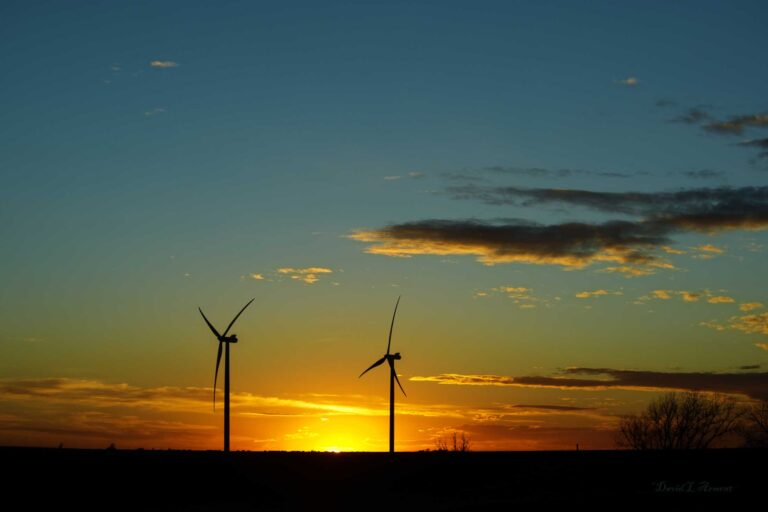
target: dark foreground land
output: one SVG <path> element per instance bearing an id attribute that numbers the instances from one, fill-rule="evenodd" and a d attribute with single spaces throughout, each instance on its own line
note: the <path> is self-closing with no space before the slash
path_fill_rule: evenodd
<path id="1" fill-rule="evenodd" d="M 363 453 L 334 454 L 264 452 L 223 454 L 211 452 L 91 450 L 0 448 L 5 504 L 15 503 L 18 510 L 56 510 L 72 507 L 76 510 L 373 510 L 512 510 L 513 506 L 547 503 L 565 505 L 584 504 L 601 509 L 618 509 L 640 505 L 686 507 L 696 506 L 719 507 L 762 503 L 767 451 L 727 450 L 668 453 L 612 451 L 472 453 L 405 453 L 396 455 Z"/>

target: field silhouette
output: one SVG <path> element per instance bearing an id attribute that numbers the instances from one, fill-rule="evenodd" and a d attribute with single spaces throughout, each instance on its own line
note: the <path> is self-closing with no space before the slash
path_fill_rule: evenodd
<path id="1" fill-rule="evenodd" d="M 263 452 L 211 452 L 148 450 L 93 450 L 0 448 L 5 470 L 4 486 L 10 493 L 22 499 L 23 508 L 46 510 L 74 507 L 78 510 L 307 510 L 393 510 L 493 510 L 531 504 L 587 505 L 616 508 L 631 505 L 690 507 L 700 505 L 710 507 L 746 505 L 762 496 L 762 472 L 757 470 L 765 460 L 765 450 L 729 449 L 666 452 L 654 451 L 486 452 L 341 453 Z"/>

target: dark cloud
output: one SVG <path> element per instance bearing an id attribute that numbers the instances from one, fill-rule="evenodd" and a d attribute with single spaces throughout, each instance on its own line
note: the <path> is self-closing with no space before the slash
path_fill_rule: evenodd
<path id="1" fill-rule="evenodd" d="M 606 178 L 629 178 L 635 176 L 651 174 L 646 172 L 628 173 L 612 171 L 600 171 L 577 169 L 550 169 L 538 167 L 521 167 L 497 165 L 459 171 L 447 171 L 440 173 L 440 177 L 453 181 L 482 182 L 487 181 L 490 176 L 526 177 L 548 179 L 555 179 L 580 176 L 594 176 Z"/>
<path id="2" fill-rule="evenodd" d="M 458 181 L 487 181 L 481 176 L 476 174 L 472 174 L 464 172 L 450 172 L 446 171 L 441 173 L 440 176 L 445 179 L 449 180 Z"/>
<path id="3" fill-rule="evenodd" d="M 445 374 L 425 377 L 411 377 L 412 381 L 438 382 L 442 384 L 536 387 L 568 389 L 631 389 L 655 391 L 666 390 L 703 391 L 745 395 L 757 399 L 768 399 L 768 372 L 756 373 L 666 372 L 576 367 L 563 370 L 559 376 L 530 376 L 514 377 L 510 376 Z M 579 375 L 595 376 L 601 378 L 575 378 Z"/>
<path id="4" fill-rule="evenodd" d="M 768 149 L 768 138 L 761 139 L 752 139 L 744 141 L 738 143 L 739 146 L 754 147 Z"/>
<path id="5" fill-rule="evenodd" d="M 720 229 L 730 227 L 754 227 L 768 225 L 768 187 L 752 187 L 732 188 L 726 187 L 687 189 L 671 192 L 599 192 L 575 189 L 529 188 L 513 187 L 480 187 L 473 185 L 447 188 L 455 199 L 474 199 L 490 204 L 500 205 L 507 204 L 526 206 L 550 203 L 558 203 L 585 207 L 606 212 L 645 216 L 647 222 L 658 223 L 660 228 L 685 227 L 693 229 Z"/>
<path id="6" fill-rule="evenodd" d="M 760 369 L 762 365 L 758 364 L 754 364 L 752 365 L 744 365 L 739 367 L 740 370 L 751 370 Z"/>
<path id="7" fill-rule="evenodd" d="M 575 169 L 550 169 L 534 167 L 518 167 L 490 166 L 482 169 L 482 171 L 505 175 L 520 176 L 543 177 L 559 178 L 575 176 L 597 176 L 615 178 L 630 178 L 632 174 L 610 171 L 599 171 Z"/>
<path id="8" fill-rule="evenodd" d="M 712 231 L 738 229 L 760 229 L 768 226 L 768 187 L 746 187 L 735 189 L 725 187 L 690 189 L 673 192 L 596 192 L 587 190 L 509 187 L 479 187 L 474 185 L 447 188 L 458 199 L 475 199 L 491 204 L 512 204 L 525 206 L 554 203 L 586 207 L 600 211 L 641 216 L 639 220 L 628 221 L 616 220 L 600 223 L 567 222 L 558 224 L 544 225 L 513 221 L 449 220 L 431 219 L 392 225 L 375 230 L 359 230 L 350 235 L 352 239 L 373 244 L 366 249 L 369 253 L 403 257 L 423 254 L 442 255 L 474 255 L 484 264 L 520 262 L 557 265 L 580 268 L 598 261 L 648 265 L 658 261 L 651 252 L 669 242 L 672 234 L 688 231 Z"/>
<path id="9" fill-rule="evenodd" d="M 764 138 L 762 139 L 752 139 L 744 141 L 736 144 L 743 147 L 751 148 L 768 149 L 768 138 Z M 768 158 L 768 151 L 762 151 L 758 153 L 757 157 L 763 159 Z"/>
<path id="10" fill-rule="evenodd" d="M 768 113 L 763 113 L 740 115 L 734 115 L 724 120 L 715 118 L 707 111 L 713 107 L 709 105 L 700 105 L 689 109 L 670 121 L 694 125 L 700 125 L 703 130 L 711 134 L 720 135 L 742 135 L 748 128 L 768 128 Z M 745 147 L 768 148 L 768 139 L 752 139 L 737 144 Z M 768 158 L 768 150 L 757 154 L 757 158 Z"/>
<path id="11" fill-rule="evenodd" d="M 708 169 L 704 169 L 700 170 L 692 171 L 687 171 L 680 173 L 688 178 L 697 179 L 710 179 L 721 178 L 725 176 L 725 172 Z"/>
<path id="12" fill-rule="evenodd" d="M 588 407 L 567 406 L 561 405 L 534 405 L 520 404 L 512 406 L 516 408 L 533 409 L 548 410 L 557 411 L 575 411 L 594 410 L 594 408 Z"/>
<path id="13" fill-rule="evenodd" d="M 660 99 L 655 102 L 655 106 L 660 108 L 664 108 L 677 106 L 677 102 L 673 100 L 667 99 L 661 98 L 663 99 Z"/>
<path id="14" fill-rule="evenodd" d="M 575 222 L 550 225 L 537 225 L 514 223 L 494 223 L 469 219 L 465 220 L 426 220 L 394 225 L 376 230 L 360 230 L 349 236 L 353 239 L 374 244 L 366 250 L 370 253 L 406 257 L 416 254 L 464 254 L 477 256 L 479 261 L 488 264 L 519 262 L 562 265 L 568 267 L 582 267 L 596 261 L 607 261 L 638 264 L 649 263 L 654 259 L 649 253 L 650 249 L 668 242 L 664 228 L 652 223 L 621 221 L 612 221 L 600 224 L 592 224 Z"/>
<path id="15" fill-rule="evenodd" d="M 768 127 L 768 113 L 753 114 L 733 116 L 726 120 L 722 121 L 714 121 L 703 126 L 703 128 L 710 133 L 728 135 L 741 135 L 747 127 Z"/>
<path id="16" fill-rule="evenodd" d="M 708 112 L 699 107 L 695 107 L 689 109 L 684 113 L 670 121 L 673 122 L 688 124 L 698 124 L 711 119 L 711 117 Z"/>

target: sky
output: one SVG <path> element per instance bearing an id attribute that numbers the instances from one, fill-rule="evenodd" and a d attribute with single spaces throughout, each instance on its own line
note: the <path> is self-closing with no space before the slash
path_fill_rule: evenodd
<path id="1" fill-rule="evenodd" d="M 766 2 L 398 2 L 111 2 L 46 2 L 25 0 L 0 3 L 0 235 L 3 240 L 0 300 L 0 445 L 143 448 L 220 449 L 223 411 L 211 408 L 217 344 L 197 311 L 199 306 L 220 330 L 249 299 L 256 298 L 233 328 L 241 341 L 232 347 L 232 448 L 239 450 L 387 450 L 389 387 L 383 368 L 357 376 L 384 353 L 392 310 L 402 295 L 393 336 L 398 374 L 408 396 L 397 395 L 396 449 L 430 450 L 440 438 L 463 431 L 479 450 L 611 449 L 619 416 L 638 412 L 662 392 L 690 390 L 727 393 L 744 402 L 768 398 L 768 320 L 765 255 L 768 244 L 768 68 L 764 66 Z"/>

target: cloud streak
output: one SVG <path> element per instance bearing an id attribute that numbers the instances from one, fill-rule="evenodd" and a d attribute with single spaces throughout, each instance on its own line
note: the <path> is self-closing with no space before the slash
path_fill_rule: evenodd
<path id="1" fill-rule="evenodd" d="M 454 200 L 475 200 L 492 205 L 534 206 L 548 204 L 558 204 L 582 207 L 603 212 L 641 216 L 647 219 L 696 228 L 699 224 L 701 229 L 734 226 L 753 223 L 763 226 L 768 224 L 768 187 L 749 187 L 733 188 L 725 187 L 685 189 L 672 192 L 604 192 L 574 189 L 503 187 L 482 187 L 474 185 L 447 187 Z"/>
<path id="2" fill-rule="evenodd" d="M 431 219 L 391 225 L 380 229 L 359 229 L 348 237 L 368 244 L 367 253 L 409 258 L 414 255 L 472 255 L 486 265 L 517 262 L 558 265 L 574 268 L 582 268 L 595 262 L 611 262 L 623 264 L 615 268 L 617 272 L 623 266 L 654 265 L 667 268 L 672 267 L 652 253 L 666 248 L 673 234 L 691 231 L 712 233 L 720 231 L 740 229 L 755 230 L 768 228 L 768 187 L 706 188 L 657 193 L 635 192 L 596 192 L 584 190 L 507 187 L 480 187 L 470 185 L 448 189 L 458 199 L 475 199 L 490 204 L 511 204 L 525 206 L 552 203 L 580 206 L 604 212 L 641 216 L 640 220 L 616 220 L 599 223 L 568 222 L 559 224 L 541 225 L 525 221 L 502 219 L 489 222 L 475 219 L 453 220 Z"/>
<path id="3" fill-rule="evenodd" d="M 525 222 L 501 223 L 470 220 L 428 220 L 392 225 L 378 230 L 358 230 L 349 235 L 351 239 L 372 244 L 366 249 L 367 253 L 399 257 L 410 257 L 414 255 L 473 255 L 482 263 L 488 265 L 516 262 L 559 265 L 574 268 L 581 268 L 598 261 L 619 263 L 646 264 L 656 259 L 648 251 L 667 242 L 666 230 L 650 223 L 619 221 L 612 221 L 601 224 L 569 223 L 550 225 L 538 225 Z"/>
<path id="4" fill-rule="evenodd" d="M 419 382 L 435 382 L 441 384 L 479 386 L 508 386 L 542 388 L 595 390 L 614 389 L 657 391 L 672 390 L 692 390 L 738 394 L 758 399 L 768 399 L 768 372 L 732 373 L 697 372 L 677 373 L 665 372 L 576 367 L 563 370 L 560 376 L 520 376 L 443 374 L 432 376 L 414 376 L 409 380 Z M 579 375 L 585 375 L 598 378 L 573 378 Z"/>
<path id="5" fill-rule="evenodd" d="M 62 404 L 101 409 L 129 408 L 176 413 L 210 413 L 212 388 L 184 387 L 167 387 L 145 388 L 122 383 L 108 383 L 96 380 L 61 378 L 41 379 L 10 379 L 0 380 L 0 401 L 35 401 L 50 404 Z M 246 417 L 294 417 L 347 416 L 388 416 L 387 402 L 375 403 L 379 407 L 372 407 L 370 398 L 358 396 L 313 396 L 309 399 L 254 395 L 246 392 L 231 393 L 231 406 L 234 415 Z M 450 417 L 458 415 L 450 406 L 437 404 L 416 404 L 403 407 L 400 413 L 405 415 L 429 417 Z"/>
<path id="6" fill-rule="evenodd" d="M 614 83 L 628 87 L 634 87 L 638 85 L 639 81 L 635 76 L 630 76 L 628 77 L 623 79 L 617 80 L 614 81 Z"/>
<path id="7" fill-rule="evenodd" d="M 576 293 L 574 297 L 581 299 L 586 299 L 610 295 L 623 295 L 623 292 L 619 291 L 611 291 L 603 289 L 600 289 L 592 291 L 584 291 Z"/>
<path id="8" fill-rule="evenodd" d="M 150 62 L 150 67 L 158 69 L 165 69 L 178 67 L 179 65 L 178 63 L 173 61 L 167 60 L 154 60 Z"/>
<path id="9" fill-rule="evenodd" d="M 292 268 L 287 267 L 277 269 L 277 273 L 290 276 L 291 279 L 303 282 L 307 284 L 313 284 L 320 280 L 319 275 L 332 273 L 333 270 L 323 267 Z"/>
<path id="10" fill-rule="evenodd" d="M 741 135 L 747 127 L 768 127 L 768 113 L 760 113 L 758 114 L 752 114 L 731 116 L 729 119 L 722 121 L 714 121 L 703 126 L 703 129 L 711 133 L 727 135 Z"/>

